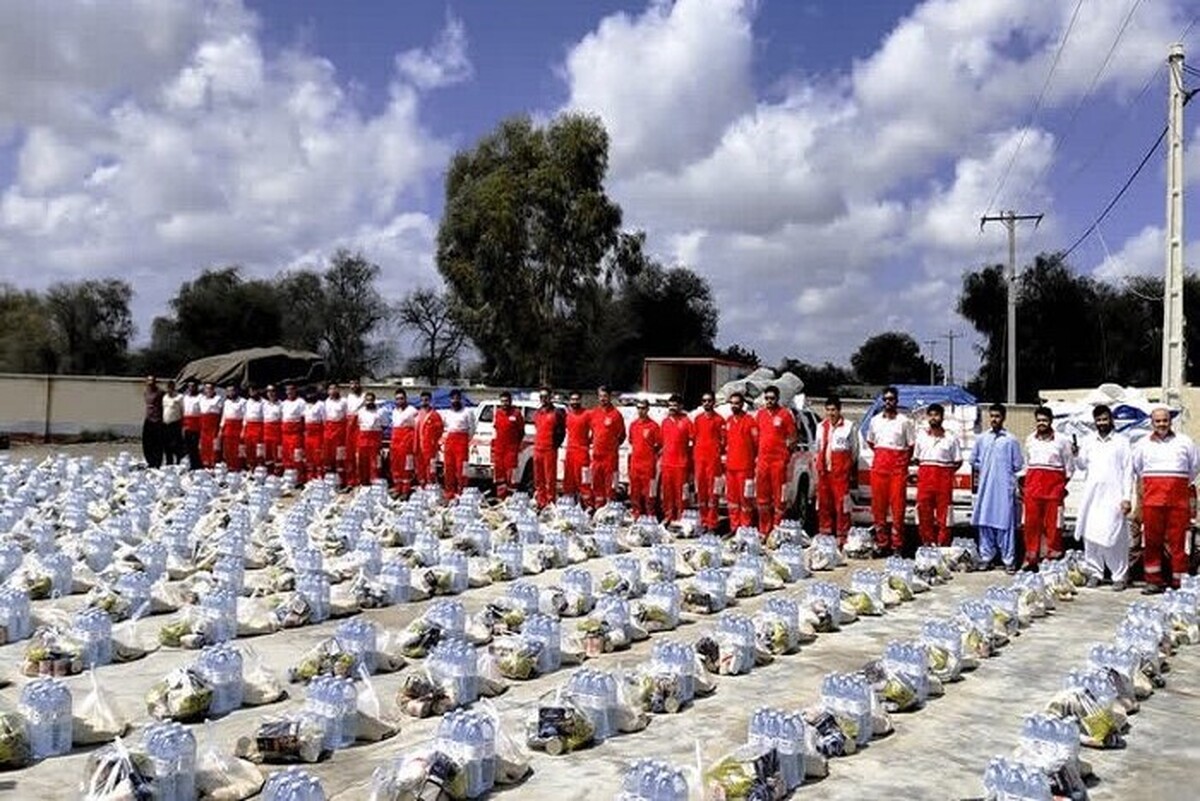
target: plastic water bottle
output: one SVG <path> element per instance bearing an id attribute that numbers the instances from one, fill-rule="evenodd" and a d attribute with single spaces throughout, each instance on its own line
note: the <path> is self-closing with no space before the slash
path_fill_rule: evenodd
<path id="1" fill-rule="evenodd" d="M 0 541 L 0 581 L 6 580 L 21 564 L 24 558 L 24 553 L 18 544 L 10 541 Z M 11 524 L 6 520 L 0 518 L 0 529 L 6 529 L 11 528 Z"/>
<path id="2" fill-rule="evenodd" d="M 866 594 L 871 600 L 872 604 L 878 609 L 883 609 L 883 586 L 885 579 L 884 574 L 879 571 L 868 569 L 859 569 L 854 571 L 851 576 L 851 591 Z"/>
<path id="3" fill-rule="evenodd" d="M 794 582 L 808 576 L 808 571 L 805 562 L 803 549 L 798 544 L 792 543 L 785 543 L 774 551 L 774 559 L 786 569 L 787 575 L 785 581 Z"/>
<path id="4" fill-rule="evenodd" d="M 1098 643 L 1093 645 L 1089 652 L 1088 664 L 1091 668 L 1115 671 L 1127 681 L 1132 682 L 1136 673 L 1140 668 L 1141 660 L 1138 654 L 1132 650 L 1116 646 Z"/>
<path id="5" fill-rule="evenodd" d="M 523 575 L 524 546 L 519 542 L 512 543 L 496 543 L 492 549 L 492 555 L 503 567 L 505 577 L 509 580 L 515 579 Z"/>
<path id="6" fill-rule="evenodd" d="M 546 615 L 536 613 L 527 616 L 522 629 L 522 635 L 529 640 L 541 644 L 541 649 L 538 656 L 537 670 L 540 675 L 545 675 L 561 668 L 561 625 L 559 620 Z"/>
<path id="7" fill-rule="evenodd" d="M 197 758 L 195 738 L 187 728 L 175 722 L 163 722 L 149 725 L 143 731 L 143 749 L 153 762 L 159 801 L 192 801 L 197 797 L 195 775 Z"/>
<path id="8" fill-rule="evenodd" d="M 370 674 L 374 673 L 376 668 L 377 638 L 377 628 L 374 623 L 360 618 L 355 618 L 341 623 L 335 630 L 334 635 L 343 650 L 353 655 L 355 660 L 355 674 L 359 665 Z"/>
<path id="9" fill-rule="evenodd" d="M 30 603 L 28 593 L 8 587 L 0 587 L 0 627 L 4 629 L 3 643 L 10 643 L 28 638 L 32 632 L 32 626 L 30 612 Z M 106 621 L 111 625 L 108 616 L 101 612 Z"/>
<path id="10" fill-rule="evenodd" d="M 629 767 L 623 777 L 621 798 L 630 801 L 688 801 L 688 785 L 683 773 L 662 762 L 654 760 L 636 760 Z"/>
<path id="11" fill-rule="evenodd" d="M 311 611 L 311 623 L 318 623 L 328 619 L 330 612 L 330 583 L 328 577 L 322 572 L 309 571 L 297 574 L 295 580 L 295 589 L 309 604 Z"/>
<path id="12" fill-rule="evenodd" d="M 596 528 L 593 537 L 597 552 L 600 557 L 604 557 L 611 556 L 619 552 L 618 536 L 616 529 L 610 526 L 600 526 Z"/>
<path id="13" fill-rule="evenodd" d="M 1026 752 L 1034 756 L 1036 760 L 1036 767 L 1047 773 L 1057 772 L 1067 761 L 1078 758 L 1080 750 L 1080 743 L 1077 725 L 1074 721 L 1041 714 L 1026 716 L 1022 729 L 1022 743 Z"/>
<path id="14" fill-rule="evenodd" d="M 61 552 L 47 553 L 40 557 L 41 564 L 51 579 L 51 595 L 64 596 L 70 594 L 73 582 L 73 560 L 66 554 Z"/>
<path id="15" fill-rule="evenodd" d="M 71 635 L 81 646 L 80 658 L 84 665 L 91 666 L 108 665 L 112 660 L 112 622 L 110 617 L 104 610 L 97 608 L 81 609 L 75 615 L 72 622 Z"/>
<path id="16" fill-rule="evenodd" d="M 542 545 L 552 550 L 553 554 L 553 564 L 557 566 L 565 566 L 568 561 L 569 546 L 565 535 L 555 532 L 549 532 L 542 538 Z M 583 515 L 580 510 L 577 515 Z"/>
<path id="17" fill-rule="evenodd" d="M 135 610 L 139 609 L 150 600 L 152 581 L 148 573 L 141 572 L 125 573 L 118 578 L 115 587 L 116 591 L 129 602 L 131 609 Z"/>
<path id="18" fill-rule="evenodd" d="M 809 585 L 807 592 L 807 603 L 811 605 L 819 602 L 833 615 L 835 623 L 840 619 L 841 599 L 841 590 L 839 586 L 831 582 L 823 581 L 816 581 Z"/>
<path id="19" fill-rule="evenodd" d="M 323 570 L 323 555 L 319 550 L 309 547 L 302 547 L 293 551 L 292 556 L 292 563 L 294 571 L 298 574 L 306 572 L 314 572 Z"/>
<path id="20" fill-rule="evenodd" d="M 328 750 L 338 750 L 354 743 L 357 725 L 357 695 L 351 679 L 329 676 L 317 676 L 308 683 L 305 711 L 322 720 L 324 734 L 323 747 Z"/>
<path id="21" fill-rule="evenodd" d="M 111 563 L 115 548 L 115 543 L 112 536 L 101 530 L 93 530 L 85 535 L 83 541 L 85 562 L 92 571 L 99 572 L 108 567 Z M 4 564 L 3 559 L 0 555 L 0 565 Z M 0 575 L 7 575 L 1 568 Z"/>
<path id="22" fill-rule="evenodd" d="M 736 657 L 733 662 L 743 668 L 736 672 L 747 672 L 753 668 L 755 660 L 755 654 L 756 636 L 753 622 L 750 618 L 740 614 L 731 612 L 726 612 L 721 615 L 716 624 L 715 631 L 718 637 L 723 638 L 736 650 Z"/>
<path id="23" fill-rule="evenodd" d="M 540 592 L 537 586 L 529 582 L 519 581 L 508 586 L 507 597 L 509 601 L 527 617 L 538 612 L 539 598 Z"/>
<path id="24" fill-rule="evenodd" d="M 984 780 L 985 791 L 988 797 L 1000 799 L 1004 801 L 1052 801 L 1050 779 L 1044 772 L 1026 765 L 1001 758 L 996 758 L 991 761 L 985 771 Z"/>
<path id="25" fill-rule="evenodd" d="M 763 582 L 764 566 L 762 558 L 751 553 L 741 553 L 731 568 L 727 582 L 729 595 L 755 596 L 763 593 Z"/>
<path id="26" fill-rule="evenodd" d="M 641 564 L 635 557 L 627 556 L 618 556 L 613 558 L 613 570 L 621 580 L 628 588 L 628 597 L 637 597 L 643 594 L 644 586 L 641 576 Z"/>
<path id="27" fill-rule="evenodd" d="M 436 681 L 451 688 L 452 694 L 461 706 L 476 702 L 479 696 L 478 657 L 474 648 L 461 639 L 444 640 L 432 649 L 428 656 L 430 672 Z"/>
<path id="28" fill-rule="evenodd" d="M 145 541 L 136 547 L 136 554 L 143 566 L 142 570 L 148 576 L 151 583 L 158 581 L 166 574 L 167 552 L 166 546 L 154 541 Z"/>
<path id="29" fill-rule="evenodd" d="M 726 577 L 723 571 L 717 568 L 706 568 L 696 572 L 694 580 L 698 590 L 706 595 L 710 599 L 711 612 L 716 613 L 726 609 L 728 599 Z"/>
<path id="30" fill-rule="evenodd" d="M 771 748 L 776 750 L 779 760 L 781 776 L 788 790 L 792 790 L 801 785 L 804 775 L 804 725 L 802 719 L 779 710 L 764 707 L 758 709 L 752 714 L 749 725 L 748 743 L 760 748 Z"/>
<path id="31" fill-rule="evenodd" d="M 484 794 L 495 786 L 496 766 L 496 744 L 497 734 L 494 719 L 482 712 L 468 711 L 467 716 L 472 723 L 471 734 L 471 745 L 480 758 L 482 784 Z"/>
<path id="32" fill-rule="evenodd" d="M 411 596 L 411 570 L 407 564 L 397 561 L 390 561 L 383 564 L 380 570 L 379 579 L 387 591 L 390 604 L 408 603 Z"/>
<path id="33" fill-rule="evenodd" d="M 583 668 L 574 672 L 568 681 L 567 690 L 581 710 L 588 716 L 595 730 L 595 741 L 599 744 L 617 733 L 616 721 L 617 703 L 617 685 L 615 677 L 610 673 Z"/>
<path id="34" fill-rule="evenodd" d="M 34 759 L 41 759 L 68 753 L 72 746 L 72 700 L 70 691 L 65 684 L 53 678 L 39 678 L 30 682 L 23 688 L 20 698 L 20 711 L 28 722 L 30 745 Z"/>
<path id="35" fill-rule="evenodd" d="M 235 556 L 225 556 L 217 559 L 212 570 L 215 581 L 220 585 L 227 587 L 236 596 L 242 595 L 244 586 L 244 560 Z"/>
<path id="36" fill-rule="evenodd" d="M 205 647 L 197 659 L 195 665 L 196 672 L 211 685 L 213 693 L 209 714 L 214 717 L 231 712 L 241 707 L 244 701 L 243 662 L 241 653 L 235 648 L 226 644 Z"/>
<path id="37" fill-rule="evenodd" d="M 609 595 L 602 595 L 597 599 L 595 608 L 592 614 L 594 618 L 606 621 L 612 629 L 624 632 L 628 630 L 631 619 L 631 615 L 628 601 L 617 596 Z"/>
<path id="38" fill-rule="evenodd" d="M 868 744 L 873 736 L 872 707 L 873 689 L 862 674 L 846 674 L 832 673 L 825 676 L 822 681 L 821 698 L 822 704 L 835 713 L 853 720 L 857 726 L 856 742 L 860 745 Z"/>
<path id="39" fill-rule="evenodd" d="M 265 784 L 262 793 L 262 801 L 326 801 L 326 795 L 320 782 L 313 776 L 299 767 L 291 766 L 271 774 Z"/>
<path id="40" fill-rule="evenodd" d="M 939 648 L 948 652 L 951 661 L 961 663 L 963 652 L 963 630 L 961 625 L 953 619 L 928 619 L 923 623 L 921 633 L 921 642 L 929 646 Z"/>
<path id="41" fill-rule="evenodd" d="M 662 610 L 666 618 L 665 625 L 669 628 L 675 628 L 679 622 L 682 594 L 678 585 L 672 581 L 660 581 L 648 586 L 644 601 L 646 605 Z"/>
<path id="42" fill-rule="evenodd" d="M 691 646 L 670 640 L 654 642 L 651 654 L 651 668 L 654 673 L 675 676 L 679 686 L 681 704 L 687 704 L 693 701 L 695 696 L 695 651 Z"/>
<path id="43" fill-rule="evenodd" d="M 235 638 L 237 631 L 237 624 L 236 611 L 237 597 L 225 586 L 216 586 L 206 595 L 201 600 L 200 608 L 212 611 L 209 619 L 213 622 L 208 631 L 208 639 L 213 643 L 226 642 Z"/>
<path id="44" fill-rule="evenodd" d="M 440 600 L 430 605 L 424 615 L 426 620 L 438 626 L 445 636 L 461 638 L 464 634 L 466 613 L 463 605 L 460 601 L 452 600 Z"/>
<path id="45" fill-rule="evenodd" d="M 928 654 L 925 646 L 919 643 L 892 641 L 885 646 L 883 660 L 884 669 L 891 675 L 901 676 L 915 691 L 918 706 L 924 704 L 928 698 L 929 689 L 928 672 Z"/>
<path id="46" fill-rule="evenodd" d="M 584 614 L 588 613 L 594 605 L 593 592 L 593 585 L 591 573 L 581 568 L 568 568 L 562 574 L 562 586 L 564 591 L 575 604 L 578 611 Z"/>
<path id="47" fill-rule="evenodd" d="M 838 564 L 842 561 L 840 549 L 837 541 L 835 537 L 828 535 L 817 535 L 812 540 L 811 549 L 815 557 L 819 556 L 823 562 L 831 567 Z"/>
<path id="48" fill-rule="evenodd" d="M 459 594 L 466 591 L 468 587 L 468 563 L 466 555 L 460 552 L 449 550 L 440 552 L 438 563 L 450 573 L 449 592 L 453 594 Z"/>

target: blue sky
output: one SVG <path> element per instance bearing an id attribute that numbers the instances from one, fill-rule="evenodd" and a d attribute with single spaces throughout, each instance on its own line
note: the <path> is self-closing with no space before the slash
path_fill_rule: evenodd
<path id="1" fill-rule="evenodd" d="M 101 9 L 83 0 L 16 0 L 0 9 L 0 280 L 31 287 L 84 277 L 121 275 L 134 282 L 139 327 L 144 335 L 180 284 L 207 266 L 236 263 L 257 276 L 320 261 L 339 245 L 362 249 L 384 267 L 388 296 L 439 282 L 431 260 L 447 160 L 509 115 L 580 109 L 601 115 L 613 139 L 609 190 L 661 260 L 689 265 L 710 279 L 722 312 L 719 341 L 748 344 L 767 358 L 843 361 L 870 334 L 898 328 L 922 340 L 950 329 L 971 331 L 952 311 L 963 271 L 1005 257 L 1002 230 L 977 231 L 980 213 L 1010 208 L 1048 213 L 1041 230 L 1021 232 L 1022 256 L 1069 245 L 1101 209 L 1164 125 L 1166 48 L 1184 30 L 1189 47 L 1200 45 L 1199 0 L 959 0 L 827 2 L 760 0 L 341 2 L 298 0 L 113 0 Z M 1162 270 L 1163 161 L 1156 157 L 1112 216 L 1071 258 L 1076 269 L 1110 280 Z M 1200 172 L 1200 159 L 1189 156 L 1188 181 Z M 957 365 L 973 362 L 960 340 Z"/>

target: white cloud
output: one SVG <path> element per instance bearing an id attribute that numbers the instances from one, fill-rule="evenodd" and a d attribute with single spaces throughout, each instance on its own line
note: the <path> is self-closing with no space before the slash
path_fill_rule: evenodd
<path id="1" fill-rule="evenodd" d="M 469 79 L 473 73 L 473 67 L 467 52 L 467 40 L 465 27 L 460 19 L 448 15 L 445 27 L 435 43 L 428 49 L 412 49 L 397 56 L 396 65 L 399 72 L 420 89 L 432 89 L 460 83 Z"/>

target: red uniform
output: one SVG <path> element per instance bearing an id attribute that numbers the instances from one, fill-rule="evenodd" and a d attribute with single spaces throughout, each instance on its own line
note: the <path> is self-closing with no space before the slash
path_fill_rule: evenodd
<path id="1" fill-rule="evenodd" d="M 455 409 L 449 408 L 440 412 L 445 428 L 445 437 L 443 443 L 443 482 L 444 496 L 448 499 L 457 498 L 466 483 L 465 470 L 468 459 L 470 442 L 475 430 L 474 412 L 466 408 Z"/>
<path id="2" fill-rule="evenodd" d="M 444 423 L 438 411 L 432 408 L 419 410 L 416 427 L 416 481 L 422 486 L 436 481 L 436 461 L 439 451 L 444 429 Z"/>
<path id="3" fill-rule="evenodd" d="M 324 456 L 323 460 L 325 471 L 336 470 L 343 486 L 348 483 L 348 474 L 350 467 L 347 460 L 346 440 L 348 421 L 348 405 L 346 399 L 340 398 L 327 398 L 324 402 L 324 426 L 323 430 Z"/>
<path id="4" fill-rule="evenodd" d="M 1141 479 L 1144 552 L 1144 570 L 1147 582 L 1152 585 L 1179 587 L 1181 576 L 1187 574 L 1189 566 L 1186 541 L 1190 529 L 1191 505 L 1194 495 L 1193 483 L 1200 468 L 1200 456 L 1193 441 L 1185 435 L 1171 432 L 1165 438 L 1154 434 L 1139 441 L 1133 452 L 1133 471 Z"/>
<path id="5" fill-rule="evenodd" d="M 782 406 L 772 410 L 764 408 L 758 411 L 757 420 L 759 435 L 759 454 L 756 475 L 756 497 L 759 515 L 758 524 L 759 532 L 765 536 L 771 532 L 776 524 L 784 518 L 784 491 L 791 445 L 796 435 L 796 423 L 793 414 Z"/>
<path id="6" fill-rule="evenodd" d="M 594 506 L 598 508 L 606 504 L 611 496 L 617 476 L 619 448 L 625 439 L 625 427 L 624 420 L 619 410 L 611 406 L 598 406 L 591 410 L 592 454 L 591 468 L 592 478 L 592 501 Z"/>
<path id="7" fill-rule="evenodd" d="M 732 413 L 726 422 L 726 497 L 731 531 L 736 531 L 739 527 L 753 525 L 754 480 L 759 438 L 758 425 L 755 417 L 743 411 L 739 413 Z"/>
<path id="8" fill-rule="evenodd" d="M 245 456 L 246 468 L 251 471 L 266 461 L 263 444 L 264 438 L 263 400 L 251 398 L 245 401 L 242 435 Z"/>
<path id="9" fill-rule="evenodd" d="M 525 436 L 525 424 L 523 411 L 515 407 L 496 406 L 493 417 L 494 433 L 491 445 L 491 455 L 495 490 L 498 498 L 503 499 L 507 497 L 510 485 L 519 481 L 519 477 L 515 476 L 519 455 Z"/>
<path id="10" fill-rule="evenodd" d="M 578 496 L 584 504 L 590 496 L 589 476 L 585 477 L 585 472 L 589 472 L 591 433 L 590 423 L 591 419 L 589 411 L 581 408 L 577 410 L 568 408 L 565 416 L 566 438 L 566 449 L 563 480 L 563 491 L 565 495 Z"/>
<path id="11" fill-rule="evenodd" d="M 243 464 L 245 448 L 242 442 L 242 432 L 245 408 L 245 400 L 240 398 L 234 399 L 226 398 L 222 406 L 222 411 L 219 436 L 222 443 L 222 457 L 228 469 L 232 471 L 239 471 L 243 469 Z"/>
<path id="12" fill-rule="evenodd" d="M 1025 564 L 1036 564 L 1041 557 L 1042 541 L 1046 544 L 1047 558 L 1057 558 L 1064 552 L 1058 515 L 1066 493 L 1067 481 L 1073 471 L 1073 457 L 1070 439 L 1053 431 L 1048 439 L 1040 439 L 1035 432 L 1026 439 L 1026 470 L 1023 493 Z"/>
<path id="13" fill-rule="evenodd" d="M 897 413 L 892 418 L 881 412 L 872 418 L 868 427 L 867 440 L 873 450 L 871 477 L 872 509 L 877 547 L 899 549 L 903 547 L 907 476 L 912 449 L 915 443 L 915 430 L 911 421 L 905 414 Z M 888 521 L 889 513 L 891 517 L 890 528 Z"/>
<path id="14" fill-rule="evenodd" d="M 306 402 L 301 398 L 285 399 L 279 405 L 279 431 L 278 460 L 284 470 L 301 470 L 307 445 L 305 441 L 306 428 L 305 424 Z M 317 441 L 315 445 L 318 452 L 320 452 L 321 422 L 318 418 L 314 423 L 314 431 Z M 302 481 L 304 476 L 298 476 Z"/>
<path id="15" fill-rule="evenodd" d="M 854 472 L 857 468 L 856 447 L 856 434 L 853 424 L 843 417 L 836 426 L 828 417 L 818 427 L 816 439 L 817 457 L 816 463 L 817 491 L 818 534 L 835 534 L 840 542 L 844 543 L 850 527 L 850 488 Z"/>
<path id="16" fill-rule="evenodd" d="M 266 462 L 273 471 L 278 469 L 282 461 L 282 403 L 278 401 L 263 400 L 263 440 Z"/>
<path id="17" fill-rule="evenodd" d="M 216 396 L 210 397 L 201 397 L 200 406 L 200 431 L 199 448 L 202 467 L 208 468 L 214 467 L 216 462 L 216 439 L 219 433 L 222 408 L 222 399 Z"/>
<path id="18" fill-rule="evenodd" d="M 302 402 L 303 427 L 303 439 L 302 452 L 299 458 L 293 457 L 294 462 L 302 474 L 302 480 L 312 480 L 324 476 L 326 469 L 325 455 L 326 451 L 324 437 L 325 430 L 324 405 L 322 401 L 307 403 Z"/>
<path id="19" fill-rule="evenodd" d="M 663 447 L 662 454 L 660 493 L 664 519 L 668 522 L 678 521 L 682 514 L 684 503 L 684 490 L 690 465 L 692 442 L 694 438 L 694 427 L 689 417 L 682 413 L 678 415 L 668 415 L 661 425 Z"/>
<path id="20" fill-rule="evenodd" d="M 943 429 L 938 435 L 928 429 L 917 434 L 913 456 L 918 462 L 917 493 L 917 508 L 919 532 L 922 544 L 948 546 L 951 542 L 948 514 L 952 500 L 954 476 L 962 460 L 961 452 L 957 438 Z"/>
<path id="21" fill-rule="evenodd" d="M 556 408 L 539 407 L 534 414 L 534 465 L 535 499 L 537 506 L 541 508 L 555 502 L 558 482 L 557 467 L 558 449 L 565 435 L 564 415 Z"/>
<path id="22" fill-rule="evenodd" d="M 649 418 L 643 419 L 639 417 L 632 422 L 629 427 L 630 453 L 628 459 L 629 495 L 632 514 L 636 518 L 654 515 L 653 490 L 658 455 L 663 446 L 662 432 L 659 424 Z"/>
<path id="23" fill-rule="evenodd" d="M 390 467 L 393 490 L 401 495 L 407 496 L 411 492 L 415 462 L 416 431 L 418 415 L 418 410 L 409 404 L 402 407 L 394 407 L 391 416 Z"/>
<path id="24" fill-rule="evenodd" d="M 694 434 L 693 454 L 696 492 L 701 518 L 702 527 L 707 530 L 715 530 L 719 523 L 719 499 L 715 490 L 716 478 L 722 473 L 721 456 L 724 449 L 725 433 L 725 420 L 718 412 L 703 411 L 693 420 Z"/>
<path id="25" fill-rule="evenodd" d="M 355 453 L 357 467 L 357 482 L 364 486 L 370 486 L 379 476 L 379 464 L 382 441 L 382 416 L 378 409 L 367 409 L 364 404 L 355 415 L 357 438 Z"/>
<path id="26" fill-rule="evenodd" d="M 346 483 L 350 486 L 356 485 L 359 480 L 359 467 L 360 461 L 357 454 L 358 432 L 358 420 L 357 413 L 362 407 L 364 400 L 362 395 L 351 392 L 345 396 L 346 408 L 346 420 L 345 457 L 347 466 L 346 475 Z"/>

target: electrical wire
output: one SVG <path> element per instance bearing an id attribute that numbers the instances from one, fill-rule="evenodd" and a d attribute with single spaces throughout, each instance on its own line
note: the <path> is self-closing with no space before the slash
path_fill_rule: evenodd
<path id="1" fill-rule="evenodd" d="M 1048 92 L 1049 87 L 1059 64 L 1064 50 L 1077 20 L 1084 0 L 1077 0 L 1067 27 L 1056 51 L 1047 74 L 1026 125 L 1022 129 L 1019 139 L 1001 176 L 989 199 L 984 216 L 990 213 L 998 196 L 1009 176 L 1030 129 L 1034 124 Z M 1138 4 L 1142 0 L 1135 0 Z"/>

